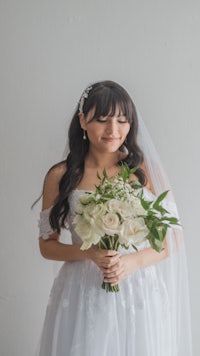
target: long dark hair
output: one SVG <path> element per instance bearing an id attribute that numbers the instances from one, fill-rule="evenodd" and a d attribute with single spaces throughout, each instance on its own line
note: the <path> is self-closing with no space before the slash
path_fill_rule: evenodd
<path id="1" fill-rule="evenodd" d="M 129 154 L 119 163 L 126 162 L 130 168 L 139 167 L 135 173 L 142 185 L 145 185 L 146 179 L 144 172 L 140 167 L 143 161 L 143 154 L 137 143 L 138 123 L 137 115 L 134 103 L 125 89 L 118 84 L 112 81 L 102 81 L 92 85 L 92 87 L 88 92 L 88 96 L 84 101 L 82 109 L 84 115 L 87 115 L 92 108 L 94 112 L 92 120 L 101 116 L 114 116 L 117 108 L 119 109 L 121 114 L 125 115 L 130 125 L 130 129 L 125 141 L 125 144 Z M 50 223 L 54 231 L 60 232 L 61 228 L 65 226 L 66 219 L 69 209 L 69 202 L 68 200 L 70 192 L 77 187 L 83 177 L 85 158 L 89 149 L 89 139 L 83 140 L 83 131 L 80 125 L 79 118 L 79 104 L 78 104 L 70 125 L 68 133 L 69 153 L 65 161 L 63 161 L 52 167 L 47 174 L 58 165 L 66 165 L 66 170 L 61 179 L 59 185 L 59 193 L 56 199 L 50 214 Z"/>

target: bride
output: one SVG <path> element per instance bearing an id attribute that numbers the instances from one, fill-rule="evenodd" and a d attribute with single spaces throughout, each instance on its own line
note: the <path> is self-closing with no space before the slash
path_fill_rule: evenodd
<path id="1" fill-rule="evenodd" d="M 170 228 L 167 233 L 164 250 L 159 253 L 152 249 L 146 241 L 136 253 L 133 249 L 116 251 L 112 250 L 103 250 L 93 246 L 83 252 L 80 248 L 81 241 L 74 229 L 75 209 L 81 194 L 86 191 L 93 191 L 98 184 L 97 171 L 101 174 L 106 167 L 108 176 L 114 176 L 120 172 L 122 162 L 126 162 L 130 168 L 138 167 L 133 177 L 143 185 L 146 198 L 150 200 L 164 191 L 170 189 L 154 147 L 143 122 L 137 113 L 132 100 L 124 88 L 111 80 L 96 83 L 85 89 L 79 101 L 69 129 L 69 152 L 67 159 L 53 166 L 46 175 L 44 183 L 42 210 L 39 223 L 40 231 L 39 243 L 41 253 L 45 258 L 64 262 L 52 288 L 47 308 L 40 345 L 39 356 L 191 356 L 191 345 L 187 274 L 182 231 L 181 227 Z M 177 211 L 171 190 L 164 203 L 167 208 L 172 214 L 177 216 Z M 108 282 L 112 285 L 120 284 L 120 291 L 116 293 L 107 293 L 101 287 L 102 281 Z M 65 244 L 60 241 L 60 236 L 66 234 L 66 227 L 71 231 L 72 244 Z"/>

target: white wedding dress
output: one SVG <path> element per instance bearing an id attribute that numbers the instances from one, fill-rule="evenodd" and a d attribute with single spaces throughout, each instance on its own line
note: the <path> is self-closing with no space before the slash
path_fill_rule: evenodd
<path id="1" fill-rule="evenodd" d="M 126 279 L 120 282 L 120 291 L 116 293 L 112 292 L 108 293 L 100 287 L 103 280 L 101 271 L 92 261 L 83 261 L 65 262 L 53 284 L 48 304 L 41 338 L 39 356 L 175 356 L 179 355 L 173 340 L 173 332 L 170 301 L 166 284 L 160 269 L 164 261 L 139 270 Z M 75 209 L 79 196 L 83 191 L 73 190 L 70 197 L 70 209 L 68 221 L 73 243 L 82 243 L 74 231 L 73 222 Z M 49 211 L 42 211 L 40 221 L 40 227 L 44 234 L 49 231 L 48 218 Z M 121 249 L 121 253 L 130 253 L 130 250 Z M 151 193 L 145 189 L 147 197 L 151 198 Z M 147 244 L 141 248 L 146 248 Z M 132 250 L 133 253 L 138 253 Z"/>

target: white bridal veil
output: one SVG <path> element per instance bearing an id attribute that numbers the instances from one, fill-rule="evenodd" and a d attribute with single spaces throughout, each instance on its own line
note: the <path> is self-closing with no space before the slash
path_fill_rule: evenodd
<path id="1" fill-rule="evenodd" d="M 171 333 L 169 336 L 171 352 L 168 356 L 192 356 L 191 328 L 190 321 L 190 309 L 188 285 L 187 266 L 185 251 L 183 232 L 181 227 L 168 228 L 167 237 L 166 236 L 169 253 L 169 256 L 163 261 L 158 263 L 156 266 L 163 275 L 164 280 L 166 283 L 168 295 L 169 296 Z M 140 114 L 138 114 L 139 126 L 138 142 L 144 154 L 146 168 L 150 178 L 156 194 L 157 195 L 161 194 L 163 191 L 170 190 L 165 200 L 168 209 L 174 216 L 178 217 L 176 205 L 167 177 L 163 169 L 156 150 L 144 122 Z"/>

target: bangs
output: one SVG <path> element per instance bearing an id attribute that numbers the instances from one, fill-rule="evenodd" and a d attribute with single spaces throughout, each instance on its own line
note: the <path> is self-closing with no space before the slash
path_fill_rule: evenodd
<path id="1" fill-rule="evenodd" d="M 92 118 L 90 119 L 98 118 L 102 116 L 104 117 L 107 116 L 112 117 L 116 114 L 118 116 L 125 116 L 130 123 L 132 116 L 133 112 L 133 108 L 132 103 L 127 96 L 120 92 L 121 93 L 108 89 L 110 88 L 105 88 L 100 92 L 102 93 L 94 93 L 97 95 L 94 95 L 92 99 L 90 105 L 90 109 L 91 107 L 94 109 L 94 113 Z"/>

